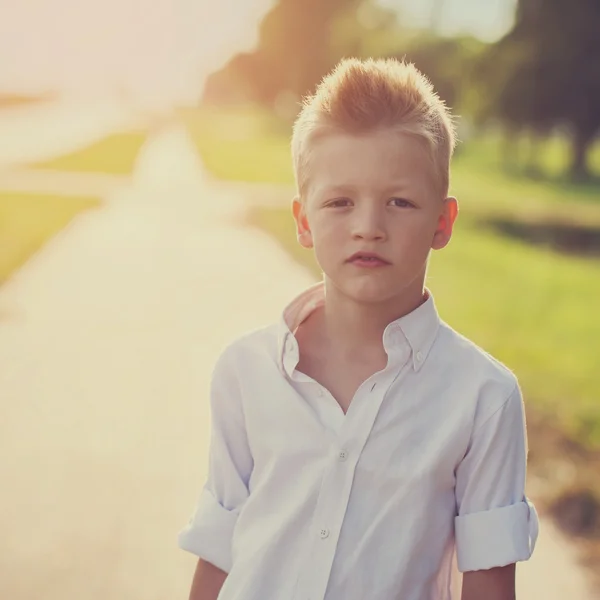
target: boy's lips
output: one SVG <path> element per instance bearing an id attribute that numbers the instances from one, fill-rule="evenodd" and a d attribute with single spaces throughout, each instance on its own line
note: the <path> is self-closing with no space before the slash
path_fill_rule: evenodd
<path id="1" fill-rule="evenodd" d="M 377 267 L 390 265 L 391 263 L 379 255 L 373 252 L 356 252 L 346 261 L 357 266 L 366 267 Z"/>

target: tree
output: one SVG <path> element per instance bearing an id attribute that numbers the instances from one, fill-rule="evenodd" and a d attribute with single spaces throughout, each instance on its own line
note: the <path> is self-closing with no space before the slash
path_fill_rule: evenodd
<path id="1" fill-rule="evenodd" d="M 270 107 L 276 106 L 280 97 L 295 98 L 298 108 L 300 98 L 313 91 L 318 82 L 343 56 L 356 56 L 377 55 L 379 50 L 397 43 L 398 35 L 392 36 L 396 26 L 396 13 L 391 9 L 379 6 L 375 0 L 279 0 L 261 22 L 257 47 L 251 52 L 235 56 L 219 71 L 211 75 L 205 88 L 204 100 L 221 102 L 228 97 L 252 99 Z"/>
<path id="2" fill-rule="evenodd" d="M 278 83 L 281 91 L 292 92 L 300 97 L 311 91 L 314 86 L 333 65 L 336 59 L 331 54 L 331 35 L 333 24 L 342 11 L 355 6 L 357 0 L 329 0 L 325 3 L 321 0 L 279 0 L 278 4 L 266 15 L 259 29 L 259 51 L 265 59 L 270 77 Z"/>
<path id="3" fill-rule="evenodd" d="M 233 57 L 223 69 L 210 78 L 205 91 L 205 98 L 210 99 L 222 91 L 225 81 L 229 89 L 235 80 L 248 93 L 260 102 L 272 106 L 281 94 L 291 94 L 299 98 L 312 91 L 315 85 L 335 63 L 337 58 L 332 51 L 332 31 L 335 21 L 345 12 L 358 6 L 362 0 L 279 0 L 262 21 L 259 28 L 259 39 L 256 49 L 241 60 L 240 56 Z"/>
<path id="4" fill-rule="evenodd" d="M 600 129 L 600 5 L 597 0 L 519 0 L 514 28 L 491 49 L 482 65 L 482 81 L 492 90 L 490 112 L 494 112 L 512 129 L 526 127 L 538 133 L 545 133 L 556 126 L 565 126 L 571 131 L 572 157 L 570 171 L 573 178 L 582 179 L 590 176 L 586 156 Z"/>
<path id="5" fill-rule="evenodd" d="M 405 59 L 411 62 L 430 79 L 437 93 L 455 112 L 468 113 L 472 111 L 472 101 L 470 97 L 473 85 L 473 72 L 475 64 L 485 47 L 484 43 L 472 37 L 467 36 L 450 38 L 422 34 L 393 55 L 400 60 Z"/>

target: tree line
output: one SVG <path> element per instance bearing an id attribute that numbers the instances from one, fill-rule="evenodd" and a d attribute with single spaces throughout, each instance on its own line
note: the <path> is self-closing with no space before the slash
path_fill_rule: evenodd
<path id="1" fill-rule="evenodd" d="M 265 106 L 289 118 L 295 116 L 301 97 L 311 92 L 323 76 L 344 56 L 404 58 L 413 62 L 431 79 L 440 94 L 455 110 L 480 126 L 491 122 L 500 123 L 509 138 L 526 131 L 542 138 L 559 128 L 567 132 L 571 145 L 570 175 L 575 179 L 589 178 L 589 151 L 600 133 L 600 0 L 518 0 L 513 27 L 504 37 L 491 45 L 469 36 L 450 38 L 440 37 L 431 32 L 410 30 L 403 26 L 401 14 L 381 6 L 373 0 L 279 0 L 260 24 L 258 42 L 254 50 L 236 55 L 220 70 L 212 74 L 207 81 L 202 101 L 224 103 L 252 102 Z"/>

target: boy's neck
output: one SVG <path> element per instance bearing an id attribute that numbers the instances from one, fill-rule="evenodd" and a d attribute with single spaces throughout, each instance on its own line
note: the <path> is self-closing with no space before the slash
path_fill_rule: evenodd
<path id="1" fill-rule="evenodd" d="M 427 296 L 423 285 L 416 289 L 410 290 L 404 295 L 395 297 L 386 302 L 378 303 L 359 303 L 346 296 L 326 281 L 325 285 L 326 299 L 322 315 L 323 321 L 323 333 L 329 343 L 339 348 L 351 352 L 362 348 L 381 347 L 383 334 L 388 324 L 412 312 L 426 300 Z"/>

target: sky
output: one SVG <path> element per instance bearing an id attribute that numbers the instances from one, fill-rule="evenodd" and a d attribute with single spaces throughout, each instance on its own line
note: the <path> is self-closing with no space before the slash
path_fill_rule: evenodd
<path id="1" fill-rule="evenodd" d="M 57 89 L 68 96 L 95 97 L 114 94 L 116 90 L 134 100 L 160 104 L 195 102 L 199 96 L 204 77 L 238 51 L 251 48 L 256 42 L 257 24 L 276 0 L 101 0 L 7 0 L 0 3 L 0 92 L 34 93 Z M 509 28 L 515 0 L 379 0 L 383 4 L 399 9 L 405 22 L 421 25 L 429 24 L 434 3 L 444 4 L 439 16 L 439 28 L 446 33 L 468 32 L 492 41 Z"/>

